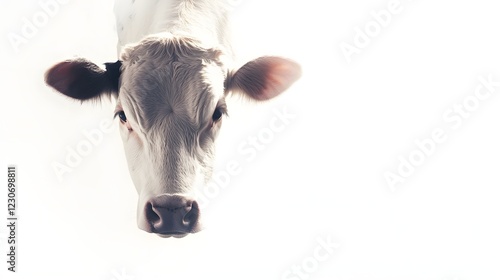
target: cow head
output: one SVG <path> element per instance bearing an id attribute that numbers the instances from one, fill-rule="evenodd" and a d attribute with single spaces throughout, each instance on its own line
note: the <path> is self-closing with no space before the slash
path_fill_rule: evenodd
<path id="1" fill-rule="evenodd" d="M 139 195 L 137 218 L 139 228 L 163 237 L 181 237 L 201 230 L 200 210 L 193 196 L 196 187 L 202 186 L 211 178 L 215 141 L 227 110 L 225 99 L 229 92 L 238 92 L 254 100 L 267 100 L 280 94 L 301 76 L 300 66 L 292 61 L 277 57 L 261 57 L 247 63 L 235 71 L 227 68 L 222 49 L 203 47 L 197 40 L 164 35 L 145 38 L 140 43 L 127 47 L 122 53 L 118 62 L 105 64 L 105 70 L 85 59 L 68 60 L 57 64 L 48 70 L 45 77 L 46 83 L 65 95 L 82 101 L 99 99 L 107 95 L 116 97 L 115 117 L 119 120 L 120 131 L 131 177 Z"/>

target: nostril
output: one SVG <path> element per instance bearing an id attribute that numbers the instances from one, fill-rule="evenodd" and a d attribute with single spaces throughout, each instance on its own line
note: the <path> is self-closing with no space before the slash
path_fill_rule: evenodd
<path id="1" fill-rule="evenodd" d="M 150 222 L 154 224 L 160 220 L 161 219 L 159 215 L 155 212 L 151 203 L 147 203 L 146 206 L 145 210 L 146 214 L 146 219 Z"/>
<path id="2" fill-rule="evenodd" d="M 140 228 L 150 232 L 162 234 L 170 234 L 193 233 L 201 230 L 201 225 L 199 220 L 200 212 L 197 202 L 191 199 L 177 195 L 160 195 L 149 200 L 145 204 L 141 220 L 140 221 Z"/>
<path id="3" fill-rule="evenodd" d="M 182 220 L 184 226 L 188 226 L 188 227 L 195 224 L 197 221 L 198 223 L 199 210 L 198 210 L 196 202 L 193 201 L 192 203 L 190 202 L 186 205 L 186 209 L 185 207 L 187 213 L 184 216 Z"/>

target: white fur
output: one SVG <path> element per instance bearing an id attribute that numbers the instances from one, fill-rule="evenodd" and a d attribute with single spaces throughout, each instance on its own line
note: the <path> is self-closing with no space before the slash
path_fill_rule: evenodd
<path id="1" fill-rule="evenodd" d="M 127 117 L 127 122 L 121 124 L 120 129 L 131 176 L 139 194 L 138 223 L 141 228 L 148 228 L 148 222 L 144 215 L 144 206 L 149 199 L 166 194 L 193 195 L 196 188 L 206 183 L 211 176 L 214 150 L 214 142 L 220 127 L 220 122 L 213 123 L 212 115 L 217 106 L 223 106 L 225 94 L 223 85 L 228 71 L 222 60 L 223 52 L 229 50 L 225 24 L 226 19 L 224 1 L 190 0 L 155 1 L 142 0 L 128 1 L 117 1 L 115 8 L 119 38 L 118 49 L 123 64 L 117 106 L 117 111 L 123 110 Z"/>
<path id="2" fill-rule="evenodd" d="M 45 77 L 47 83 L 65 95 L 80 100 L 98 100 L 104 95 L 116 96 L 116 115 L 120 117 L 120 131 L 131 177 L 139 195 L 137 218 L 139 228 L 163 237 L 173 236 L 180 237 L 200 231 L 200 210 L 194 196 L 198 187 L 205 185 L 211 177 L 215 143 L 223 118 L 219 118 L 226 110 L 225 97 L 228 92 L 237 91 L 255 100 L 267 100 L 280 94 L 299 78 L 301 73 L 300 66 L 293 61 L 277 57 L 261 57 L 251 61 L 236 70 L 229 68 L 233 56 L 227 29 L 226 0 L 117 0 L 115 7 L 117 21 L 119 61 L 106 64 L 105 71 L 96 64 L 81 58 L 60 62 L 48 70 Z"/>
<path id="3" fill-rule="evenodd" d="M 118 35 L 118 45 L 117 47 L 119 55 L 125 45 L 138 42 L 146 36 L 149 35 L 162 32 L 168 32 L 175 35 L 187 35 L 195 37 L 205 44 L 213 46 L 220 45 L 226 48 L 230 48 L 227 24 L 227 0 L 117 0 L 115 4 L 115 12 Z"/>
<path id="4" fill-rule="evenodd" d="M 157 233 L 161 237 L 174 236 L 180 237 L 200 231 L 200 210 L 197 201 L 192 197 L 197 187 L 206 184 L 211 177 L 215 143 L 226 109 L 225 98 L 228 92 L 238 92 L 254 100 L 267 100 L 281 94 L 301 76 L 301 68 L 296 62 L 279 57 L 265 56 L 248 62 L 237 70 L 230 69 L 232 54 L 227 32 L 226 0 L 118 0 L 115 7 L 119 37 L 119 61 L 106 64 L 106 70 L 83 58 L 71 59 L 56 64 L 47 71 L 45 77 L 47 84 L 69 97 L 81 100 L 98 100 L 104 95 L 117 97 L 116 115 L 120 117 L 120 131 L 131 177 L 139 194 L 138 211 L 138 226 L 145 231 Z"/>

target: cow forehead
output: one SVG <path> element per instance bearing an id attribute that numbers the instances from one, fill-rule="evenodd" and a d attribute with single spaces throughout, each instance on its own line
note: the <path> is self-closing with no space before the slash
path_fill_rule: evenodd
<path id="1" fill-rule="evenodd" d="M 156 124 L 164 122 L 165 118 L 172 118 L 172 115 L 185 123 L 189 123 L 194 127 L 199 127 L 205 119 L 209 119 L 211 114 L 210 110 L 214 109 L 217 102 L 224 97 L 224 88 L 225 70 L 218 59 L 220 54 L 216 51 L 202 48 L 191 42 L 177 41 L 154 40 L 144 42 L 127 51 L 122 57 L 124 59 L 123 64 L 119 97 L 123 105 L 133 111 L 132 115 L 145 131 L 153 128 Z"/>

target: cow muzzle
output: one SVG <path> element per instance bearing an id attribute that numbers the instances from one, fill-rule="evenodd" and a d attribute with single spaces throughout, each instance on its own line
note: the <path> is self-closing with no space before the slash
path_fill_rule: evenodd
<path id="1" fill-rule="evenodd" d="M 197 202 L 193 199 L 181 195 L 161 194 L 146 201 L 141 211 L 139 211 L 138 224 L 139 228 L 147 232 L 155 233 L 161 237 L 183 237 L 191 233 L 196 233 L 202 229 L 200 222 L 200 210 Z"/>

